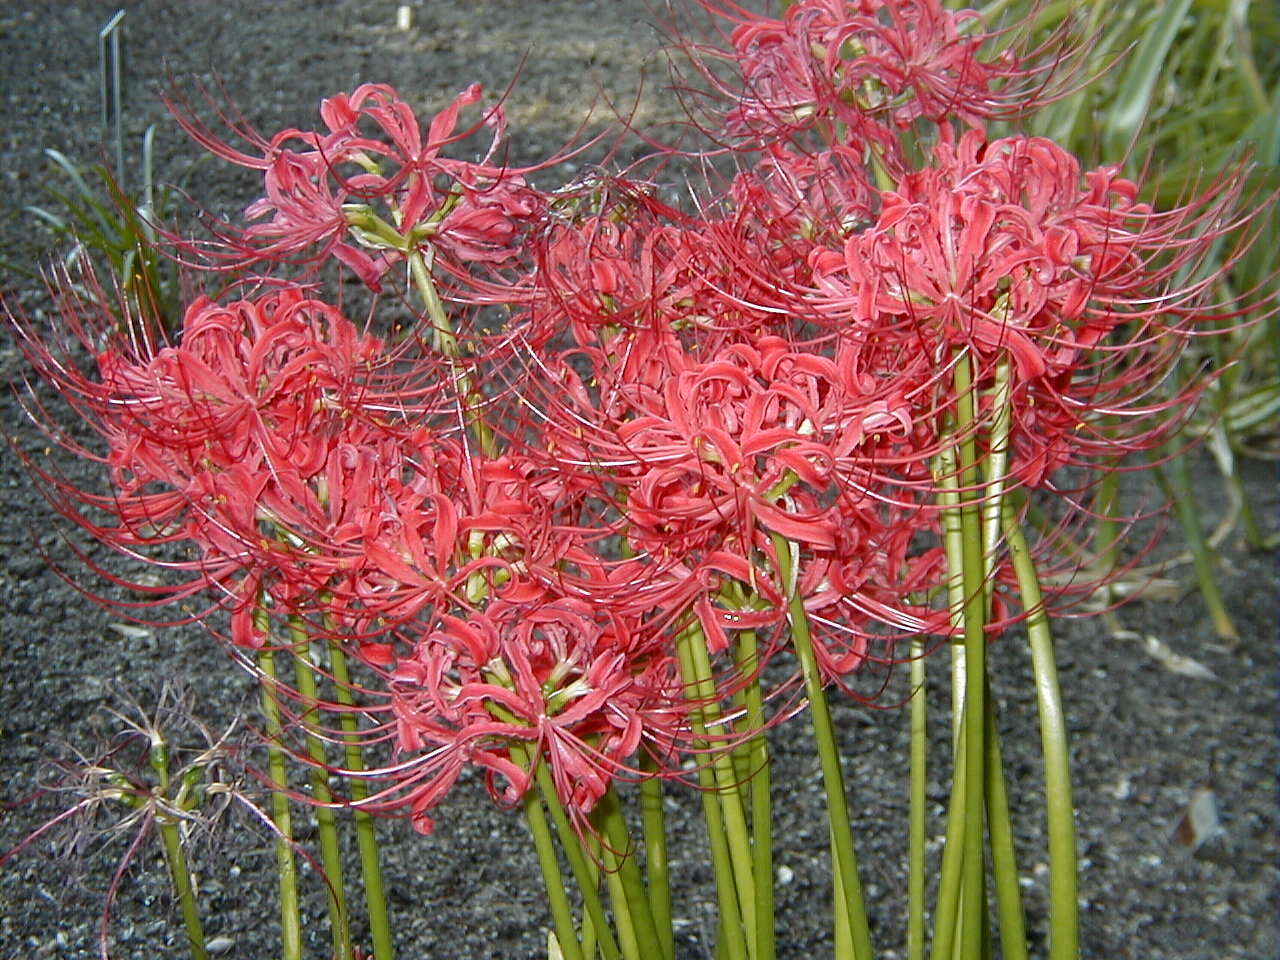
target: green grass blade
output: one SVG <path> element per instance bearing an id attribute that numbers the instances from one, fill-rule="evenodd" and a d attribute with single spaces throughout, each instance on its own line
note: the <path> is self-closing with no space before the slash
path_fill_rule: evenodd
<path id="1" fill-rule="evenodd" d="M 49 224 L 54 230 L 60 233 L 70 231 L 70 226 L 65 219 L 42 208 L 32 205 L 24 207 L 24 211 L 33 215 Z"/>
<path id="2" fill-rule="evenodd" d="M 114 233 L 111 212 L 95 198 L 94 192 L 90 187 L 79 168 L 62 153 L 49 147 L 45 152 L 50 161 L 65 173 L 79 192 L 88 210 L 91 211 L 100 231 L 104 234 Z M 84 220 L 88 222 L 88 216 L 84 214 Z"/>
<path id="3" fill-rule="evenodd" d="M 1157 82 L 1179 29 L 1183 23 L 1193 0 L 1170 0 L 1163 6 L 1125 65 L 1121 80 L 1117 87 L 1115 100 L 1102 118 L 1102 127 L 1105 132 L 1104 144 L 1110 155 L 1117 156 L 1126 153 L 1150 111 Z"/>

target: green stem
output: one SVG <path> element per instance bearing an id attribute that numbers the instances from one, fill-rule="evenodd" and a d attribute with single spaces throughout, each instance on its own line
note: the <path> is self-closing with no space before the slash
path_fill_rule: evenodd
<path id="1" fill-rule="evenodd" d="M 483 400 L 476 386 L 459 363 L 460 351 L 455 331 L 432 278 L 430 269 L 421 251 L 414 248 L 407 255 L 411 274 L 416 288 L 423 299 L 434 332 L 435 348 L 448 359 L 462 405 L 482 453 L 490 457 L 496 454 L 496 439 L 481 415 Z"/>
<path id="2" fill-rule="evenodd" d="M 925 914 L 927 803 L 927 707 L 926 672 L 924 644 L 920 639 L 912 639 L 911 644 L 910 678 L 912 690 L 910 701 L 910 782 L 909 859 L 907 960 L 923 960 L 925 947 Z"/>
<path id="3" fill-rule="evenodd" d="M 945 835 L 934 914 L 934 932 L 930 954 L 931 960 L 952 960 L 954 947 L 958 945 L 957 929 L 964 857 L 963 847 L 966 773 L 966 754 L 962 749 L 954 752 L 953 785 L 949 799 Z M 958 729 L 960 738 L 964 737 L 967 712 L 962 705 Z"/>
<path id="4" fill-rule="evenodd" d="M 613 909 L 614 922 L 617 929 L 619 943 L 625 960 L 644 960 L 639 938 L 631 912 L 626 890 L 620 874 L 620 860 L 610 847 L 608 841 L 603 841 L 601 848 L 601 856 L 602 866 Z"/>
<path id="5" fill-rule="evenodd" d="M 939 884 L 935 907 L 931 960 L 953 960 L 953 945 L 959 947 L 958 922 L 964 850 L 966 797 L 965 756 L 965 646 L 953 639 L 949 645 L 951 652 L 951 734 L 953 769 Z M 939 488 L 937 497 L 941 511 L 940 523 L 947 568 L 946 585 L 950 626 L 953 637 L 963 637 L 966 593 L 963 573 L 964 541 L 960 509 L 958 457 L 955 446 L 944 449 L 939 455 L 935 475 Z"/>
<path id="6" fill-rule="evenodd" d="M 1090 554 L 1090 549 L 1068 535 L 1033 501 L 1025 490 L 1018 489 L 1009 493 L 1005 498 L 1024 516 L 1026 523 L 1039 534 L 1038 543 L 1042 549 L 1049 548 L 1062 558 L 1074 561 L 1078 566 L 1088 560 L 1087 575 L 1103 576 L 1107 571 L 1102 569 L 1100 559 Z M 1093 549 L 1097 548 L 1096 535 Z"/>
<path id="7" fill-rule="evenodd" d="M 662 956 L 662 942 L 649 905 L 649 900 L 638 864 L 631 848 L 630 836 L 616 792 L 610 789 L 599 801 L 594 812 L 598 822 L 604 829 L 603 844 L 604 866 L 608 877 L 615 916 L 619 921 L 621 935 L 621 916 L 626 915 L 639 950 L 638 957 L 647 958 Z"/>
<path id="8" fill-rule="evenodd" d="M 1077 960 L 1078 950 L 1077 858 L 1066 720 L 1057 673 L 1051 633 L 1034 564 L 1020 526 L 1011 509 L 1006 508 L 1004 515 L 1005 535 L 1027 618 L 1026 623 L 1036 688 L 1044 758 L 1049 850 L 1051 919 L 1050 960 Z"/>
<path id="9" fill-rule="evenodd" d="M 723 960 L 747 960 L 747 948 L 736 892 L 732 859 L 724 825 L 721 805 L 715 794 L 717 789 L 716 778 L 709 762 L 699 759 L 697 766 L 698 780 L 715 880 L 720 919 L 720 936 L 717 943 L 717 958 L 723 953 Z M 696 704 L 689 714 L 692 731 L 698 743 L 708 746 L 706 727 L 702 717 L 703 705 L 696 688 L 686 679 L 687 696 Z M 683 678 L 696 677 L 697 673 L 690 647 L 694 645 L 689 630 L 684 630 L 677 636 L 676 651 Z"/>
<path id="10" fill-rule="evenodd" d="M 984 686 L 985 712 L 986 769 L 984 778 L 987 828 L 991 846 L 992 864 L 1004 960 L 1026 960 L 1027 949 L 1021 890 L 1018 877 L 1003 765 L 998 741 L 994 704 L 988 683 Z M 1011 366 L 1005 356 L 996 365 L 992 395 L 993 418 L 989 452 L 984 470 L 985 487 L 981 512 L 983 543 L 984 623 L 991 613 L 998 553 L 1001 543 L 1011 423 Z M 983 922 L 984 951 L 990 947 L 990 926 Z"/>
<path id="11" fill-rule="evenodd" d="M 939 454 L 935 475 L 939 488 L 937 497 L 941 512 L 940 522 L 943 546 L 947 564 L 946 583 L 950 626 L 953 637 L 964 637 L 965 590 L 963 571 L 964 540 L 960 513 L 959 478 L 955 448 L 947 448 Z M 951 710 L 953 754 L 960 751 L 960 726 L 964 703 L 965 680 L 964 645 L 953 640 L 949 645 L 951 652 Z"/>
<path id="12" fill-rule="evenodd" d="M 535 791 L 527 791 L 523 801 L 523 807 L 535 848 L 543 878 L 556 935 L 564 960 L 584 960 L 549 826 L 538 795 Z"/>
<path id="13" fill-rule="evenodd" d="M 163 820 L 158 824 L 164 848 L 166 861 L 180 907 L 193 960 L 208 960 L 202 925 L 188 864 L 183 851 L 178 825 L 171 821 Z"/>
<path id="14" fill-rule="evenodd" d="M 744 810 L 749 810 L 750 802 L 751 754 L 752 740 L 740 740 L 735 742 L 730 752 L 733 766 L 735 782 L 741 785 L 741 789 L 744 794 L 743 802 Z M 731 714 L 738 717 L 745 717 L 746 709 L 746 694 L 744 689 L 738 688 L 732 692 L 729 703 Z M 738 663 L 739 651 L 736 643 L 733 648 L 735 665 L 741 677 L 741 668 Z"/>
<path id="15" fill-rule="evenodd" d="M 179 903 L 193 960 L 208 960 L 202 924 L 188 863 L 183 850 L 179 825 L 167 813 L 161 812 L 157 816 L 157 825 L 161 836 L 167 868 Z M 167 745 L 155 733 L 150 752 L 150 762 L 158 777 L 161 792 L 167 794 L 170 783 Z"/>
<path id="16" fill-rule="evenodd" d="M 790 541 L 774 532 L 772 538 L 780 582 L 788 596 L 788 611 L 793 645 L 800 663 L 809 704 L 809 710 L 822 769 L 832 841 L 833 877 L 838 874 L 841 886 L 837 890 L 852 933 L 852 956 L 858 960 L 869 960 L 873 955 L 869 928 L 858 871 L 836 736 L 812 642 L 807 614 L 795 583 Z"/>
<path id="17" fill-rule="evenodd" d="M 370 814 L 358 808 L 354 814 L 363 885 L 375 960 L 392 960 L 394 956 L 374 818 Z M 334 680 L 337 701 L 345 708 L 340 717 L 345 743 L 345 765 L 353 774 L 364 770 L 363 755 L 359 734 L 359 720 L 355 712 L 349 671 L 345 654 L 338 642 L 332 640 L 329 644 L 331 670 Z M 357 804 L 368 795 L 367 783 L 360 776 L 349 777 L 349 787 L 352 803 Z"/>
<path id="18" fill-rule="evenodd" d="M 854 951 L 853 932 L 848 912 L 843 906 L 846 901 L 843 880 L 839 871 L 833 869 L 832 874 L 833 881 L 832 894 L 833 926 L 833 957 L 851 957 Z M 833 829 L 829 824 L 828 835 L 830 848 L 834 850 L 835 840 Z"/>
<path id="19" fill-rule="evenodd" d="M 1000 941 L 1003 960 L 1028 960 L 1024 915 L 1003 764 L 993 702 L 988 695 L 986 717 L 987 763 L 986 792 L 987 819 L 992 857 L 992 866 L 1000 931 Z"/>
<path id="20" fill-rule="evenodd" d="M 1120 522 L 1116 519 L 1119 481 L 1119 474 L 1116 470 L 1104 468 L 1098 484 L 1094 508 L 1096 514 L 1094 544 L 1095 565 L 1102 573 L 1110 574 L 1118 567 L 1118 548 L 1121 526 Z"/>
<path id="21" fill-rule="evenodd" d="M 598 890 L 598 878 L 582 848 L 583 839 L 570 823 L 549 771 L 544 763 L 537 763 L 535 779 L 543 800 L 549 810 L 563 849 L 582 895 L 584 907 L 591 925 L 593 939 L 597 941 L 607 960 L 620 960 L 622 955 L 605 916 Z M 532 764 L 532 751 L 526 750 L 513 750 L 513 754 L 526 766 Z M 589 955 L 584 941 L 584 955 Z"/>
<path id="22" fill-rule="evenodd" d="M 749 791 L 751 814 L 752 874 L 754 881 L 758 960 L 773 960 L 776 952 L 774 925 L 774 906 L 770 759 L 766 734 L 757 637 L 755 631 L 740 631 L 735 653 L 739 675 L 751 678 L 744 692 L 745 719 L 746 729 L 756 731 L 747 744 Z"/>
<path id="23" fill-rule="evenodd" d="M 965 684 L 964 693 L 966 712 L 976 719 L 968 724 L 962 745 L 966 758 L 964 858 L 962 900 L 964 957 L 980 956 L 986 916 L 984 897 L 984 835 L 985 723 L 980 721 L 985 713 L 985 573 L 986 569 L 979 506 L 973 495 L 977 485 L 976 439 L 972 428 L 976 421 L 976 405 L 970 356 L 963 354 L 957 357 L 954 374 L 959 482 L 961 501 L 959 509 L 963 544 L 962 561 Z"/>
<path id="24" fill-rule="evenodd" d="M 263 675 L 262 688 L 262 702 L 268 738 L 268 777 L 272 793 L 272 818 L 276 829 L 275 846 L 280 895 L 281 929 L 281 960 L 302 960 L 302 943 L 296 859 L 294 853 L 291 814 L 287 792 L 286 756 L 280 744 L 283 732 L 280 706 L 277 699 L 277 677 L 273 652 L 269 646 L 258 652 L 258 664 Z M 266 613 L 260 609 L 258 616 L 260 629 L 266 630 Z"/>
<path id="25" fill-rule="evenodd" d="M 586 870 L 585 890 L 591 891 L 599 904 L 599 878 L 602 853 L 598 837 L 588 835 L 579 840 L 579 846 L 585 843 L 587 850 L 578 852 L 585 854 Z M 582 922 L 582 950 L 585 960 L 594 960 L 598 945 L 603 952 L 604 947 L 600 945 L 600 935 L 605 932 L 612 939 L 612 932 L 603 921 L 597 923 L 592 921 L 592 915 L 589 910 Z M 616 940 L 613 945 L 616 951 Z"/>
<path id="26" fill-rule="evenodd" d="M 756 887 L 753 877 L 753 856 L 741 793 L 739 777 L 729 751 L 713 747 L 708 741 L 707 746 L 713 750 L 714 758 L 712 763 L 733 870 L 734 881 L 747 940 L 748 954 L 755 959 L 758 955 L 758 935 L 755 897 Z M 684 675 L 684 683 L 695 692 L 701 705 L 701 715 L 704 725 L 719 724 L 721 718 L 717 703 L 717 692 L 705 638 L 696 624 L 685 633 L 693 673 Z"/>
<path id="27" fill-rule="evenodd" d="M 459 357 L 459 347 L 452 323 L 436 288 L 425 258 L 420 250 L 414 249 L 407 254 L 411 275 L 415 286 L 423 300 L 433 333 L 433 347 L 446 357 L 455 358 Z"/>
<path id="28" fill-rule="evenodd" d="M 646 859 L 647 887 L 651 909 L 661 942 L 663 955 L 669 958 L 674 957 L 674 934 L 672 922 L 671 898 L 662 781 L 657 775 L 657 762 L 647 751 L 643 751 L 640 760 L 641 769 L 649 776 L 640 784 L 643 836 Z"/>
<path id="29" fill-rule="evenodd" d="M 342 960 L 352 960 L 352 951 L 344 888 L 341 853 L 331 795 L 328 784 L 328 762 L 325 743 L 314 731 L 318 705 L 318 690 L 310 649 L 310 641 L 300 617 L 292 616 L 289 622 L 297 690 L 305 706 L 300 719 L 304 730 L 308 754 L 312 762 L 310 777 L 312 793 L 317 803 L 315 810 L 322 867 L 324 874 L 334 956 Z"/>
<path id="30" fill-rule="evenodd" d="M 1011 372 L 1009 359 L 1005 358 L 997 362 L 992 393 L 992 409 L 994 413 L 989 450 L 984 471 L 985 482 L 981 512 L 983 555 L 983 584 L 985 608 L 984 618 L 989 615 L 995 580 L 995 572 L 1001 533 L 1002 505 L 1008 479 L 1007 475 L 1009 442 L 1012 418 L 1011 395 Z"/>

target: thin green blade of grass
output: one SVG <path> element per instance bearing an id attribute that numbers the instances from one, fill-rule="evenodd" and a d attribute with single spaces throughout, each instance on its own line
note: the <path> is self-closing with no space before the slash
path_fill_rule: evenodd
<path id="1" fill-rule="evenodd" d="M 67 175 L 83 199 L 84 204 L 92 214 L 102 232 L 108 234 L 113 232 L 113 221 L 112 212 L 103 204 L 99 202 L 81 171 L 72 161 L 59 151 L 48 147 L 44 152 L 48 158 Z"/>
<path id="2" fill-rule="evenodd" d="M 1192 0 L 1171 0 L 1159 8 L 1144 36 L 1126 62 L 1116 89 L 1116 98 L 1102 117 L 1101 124 L 1104 134 L 1104 147 L 1113 157 L 1127 154 L 1151 108 L 1157 82 L 1169 52 L 1192 4 Z"/>

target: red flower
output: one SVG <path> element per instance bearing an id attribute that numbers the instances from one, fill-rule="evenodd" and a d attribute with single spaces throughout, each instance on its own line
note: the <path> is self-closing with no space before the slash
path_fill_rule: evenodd
<path id="1" fill-rule="evenodd" d="M 501 106 L 490 107 L 480 123 L 458 130 L 459 114 L 483 95 L 479 84 L 466 89 L 423 130 L 409 107 L 389 85 L 364 84 L 350 94 L 339 94 L 324 101 L 320 111 L 328 132 L 284 130 L 267 141 L 252 131 L 234 130 L 255 149 L 247 154 L 217 137 L 183 105 L 172 110 L 182 126 L 206 149 L 225 160 L 264 172 L 264 195 L 246 208 L 247 227 L 215 226 L 216 242 L 211 248 L 184 242 L 186 248 L 245 263 L 293 261 L 312 264 L 332 256 L 356 272 L 369 286 L 377 288 L 381 273 L 411 250 L 422 250 L 429 258 L 441 253 L 461 263 L 500 263 L 518 255 L 517 236 L 538 218 L 546 201 L 523 179 L 528 170 L 512 170 L 495 164 L 495 156 L 506 126 Z M 447 158 L 443 151 L 483 127 L 493 128 L 493 138 L 479 163 Z"/>
<path id="2" fill-rule="evenodd" d="M 535 600 L 513 604 L 497 600 L 465 620 L 447 616 L 399 662 L 392 676 L 391 696 L 398 723 L 400 750 L 411 753 L 456 740 L 481 746 L 482 765 L 503 773 L 509 786 L 501 791 L 490 781 L 495 798 L 511 805 L 530 786 L 532 772 L 510 753 L 513 747 L 527 745 L 539 762 L 546 762 L 562 802 L 580 829 L 586 829 L 588 814 L 615 779 L 643 777 L 632 758 L 641 748 L 665 759 L 688 736 L 687 707 L 673 657 L 658 644 L 632 632 L 633 624 L 581 601 L 544 595 Z M 414 787 L 414 817 L 420 819 L 451 783 L 457 772 L 448 766 L 428 785 Z M 495 757 L 505 758 L 501 770 L 492 762 Z"/>
<path id="3" fill-rule="evenodd" d="M 947 10 L 939 0 L 796 0 L 781 20 L 755 14 L 732 2 L 699 0 L 711 14 L 734 24 L 727 52 L 706 45 L 686 44 L 694 63 L 715 94 L 732 102 L 723 120 L 727 134 L 761 145 L 777 139 L 800 140 L 807 131 L 816 131 L 822 144 L 862 147 L 871 142 L 894 170 L 903 167 L 896 133 L 923 118 L 937 127 L 955 120 L 979 128 L 986 120 L 1021 115 L 1052 99 L 1080 66 L 1074 51 L 1063 52 L 1065 36 L 1021 56 L 1009 50 L 983 53 L 994 35 L 984 31 L 975 12 Z M 740 87 L 735 87 L 705 62 L 714 59 L 728 60 L 740 74 Z M 1054 73 L 1065 74 L 1055 84 Z"/>
<path id="4" fill-rule="evenodd" d="M 261 642 L 254 612 L 264 603 L 288 611 L 353 577 L 366 562 L 363 544 L 393 502 L 425 498 L 407 479 L 419 472 L 410 452 L 428 446 L 421 428 L 407 424 L 411 416 L 431 417 L 441 386 L 419 387 L 420 367 L 406 367 L 404 353 L 360 332 L 334 309 L 289 287 L 255 299 L 221 305 L 202 298 L 190 306 L 177 345 L 143 345 L 112 334 L 113 317 L 101 303 L 63 291 L 64 322 L 81 343 L 96 350 L 97 377 L 86 376 L 55 353 L 35 331 L 24 327 L 24 344 L 35 367 L 106 442 L 106 456 L 72 448 L 107 467 L 112 490 L 102 494 L 82 490 L 46 474 L 55 505 L 98 539 L 126 554 L 155 556 L 155 563 L 189 573 L 187 584 L 153 591 L 178 597 L 209 588 L 233 611 L 232 636 L 241 645 Z M 188 544 L 195 554 L 181 560 L 156 556 L 176 542 Z M 58 426 L 48 422 L 50 435 L 61 435 Z"/>
<path id="5" fill-rule="evenodd" d="M 887 350 L 909 346 L 939 371 L 946 370 L 955 349 L 963 346 L 977 362 L 979 389 L 988 390 L 1001 357 L 1013 360 L 1015 476 L 1035 484 L 1077 452 L 1120 452 L 1141 441 L 1132 427 L 1156 410 L 1143 408 L 1141 398 L 1176 352 L 1177 327 L 1193 321 L 1208 284 L 1201 280 L 1179 289 L 1173 265 L 1194 263 L 1221 232 L 1235 192 L 1229 187 L 1170 213 L 1156 213 L 1135 200 L 1139 188 L 1107 168 L 1082 176 L 1075 158 L 1049 140 L 1015 137 L 988 143 L 973 130 L 955 147 L 939 146 L 933 167 L 903 177 L 896 190 L 884 192 L 876 225 L 846 240 L 842 258 L 824 249 L 813 254 L 820 306 L 811 307 L 814 317 L 848 324 L 844 336 L 864 343 L 870 338 Z M 1087 426 L 1093 411 L 1116 413 L 1127 406 L 1135 418 L 1108 441 L 1104 427 Z M 949 409 L 945 377 L 932 389 L 916 393 L 920 411 Z M 1204 235 L 1191 232 L 1207 223 L 1215 224 Z M 1121 329 L 1126 331 L 1120 342 L 1108 342 Z"/>

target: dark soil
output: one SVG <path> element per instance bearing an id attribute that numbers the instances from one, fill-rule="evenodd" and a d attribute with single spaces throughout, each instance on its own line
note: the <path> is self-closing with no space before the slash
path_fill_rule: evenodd
<path id="1" fill-rule="evenodd" d="M 1220 581 L 1241 636 L 1237 645 L 1218 643 L 1196 592 L 1135 601 L 1118 612 L 1119 622 L 1139 638 L 1153 637 L 1212 671 L 1212 677 L 1177 674 L 1098 617 L 1060 622 L 1057 628 L 1060 664 L 1070 716 L 1082 865 L 1083 957 L 1113 960 L 1261 960 L 1277 956 L 1277 570 L 1275 553 L 1250 552 L 1234 532 L 1221 545 Z M 311 123 L 320 98 L 367 81 L 388 81 L 427 115 L 473 80 L 508 95 L 514 163 L 550 154 L 574 133 L 591 101 L 615 100 L 641 124 L 681 116 L 659 93 L 666 74 L 651 14 L 639 0 L 479 0 L 414 3 L 415 27 L 400 33 L 391 0 L 181 2 L 154 0 L 128 5 L 125 133 L 134 171 L 143 129 L 158 122 L 158 175 L 181 183 L 210 208 L 232 213 L 252 197 L 252 182 L 209 162 L 191 171 L 195 150 L 166 118 L 156 93 L 167 74 L 220 80 L 260 131 Z M 135 699 L 153 705 L 163 682 L 184 683 L 193 713 L 219 731 L 249 703 L 255 689 L 200 627 L 129 632 L 53 572 L 45 557 L 99 589 L 69 548 L 16 455 L 0 453 L 0 851 L 16 843 L 76 798 L 34 792 L 55 778 L 42 762 L 76 748 L 89 756 L 120 724 L 102 713 Z M 518 815 L 496 809 L 476 782 L 457 786 L 428 839 L 390 822 L 383 834 L 398 956 L 405 958 L 532 958 L 544 956 L 548 919 L 526 829 Z M 51 240 L 22 205 L 47 202 L 42 183 L 59 185 L 40 151 L 51 146 L 82 162 L 98 159 L 101 146 L 96 35 L 116 3 L 0 3 L 0 70 L 5 118 L 0 130 L 0 239 L 10 264 L 33 264 Z M 70 850 L 71 830 L 56 828 L 0 870 L 0 959 L 95 957 L 103 894 L 131 834 L 84 837 L 89 849 Z M 902 711 L 837 706 L 875 938 L 883 960 L 902 956 L 904 938 L 907 716 Z M 775 779 L 780 958 L 823 956 L 829 952 L 829 898 L 820 781 L 802 719 L 778 732 Z M 270 837 L 242 812 L 229 814 L 196 849 L 208 933 L 233 957 L 270 958 L 279 950 Z M 1013 635 L 993 648 L 994 680 L 1032 930 L 1045 930 L 1045 888 L 1039 750 L 1027 655 Z M 109 934 L 114 959 L 186 956 L 180 924 L 166 891 L 158 847 L 151 844 L 120 883 Z M 669 801 L 680 958 L 712 958 L 714 900 L 694 796 L 686 789 Z M 1197 790 L 1210 789 L 1224 833 L 1194 850 L 1179 840 L 1176 828 Z M 1280 512 L 1275 469 L 1250 461 L 1245 476 L 1254 507 L 1272 531 Z M 306 868 L 309 957 L 327 957 L 322 887 Z M 3 423 L 21 449 L 39 454 L 42 444 L 10 391 L 0 391 Z M 37 282 L 5 271 L 5 301 L 38 317 L 47 304 Z M 1205 524 L 1217 522 L 1224 486 L 1206 456 L 1195 462 Z M 0 373 L 15 385 L 24 374 L 16 350 L 0 337 Z M 933 830 L 940 834 L 945 776 L 932 777 Z M 1190 569 L 1170 546 L 1165 576 L 1189 582 Z M 945 709 L 938 709 L 933 733 L 945 738 Z M 89 480 L 80 464 L 65 465 L 73 479 Z M 940 705 L 944 665 L 932 670 Z"/>

